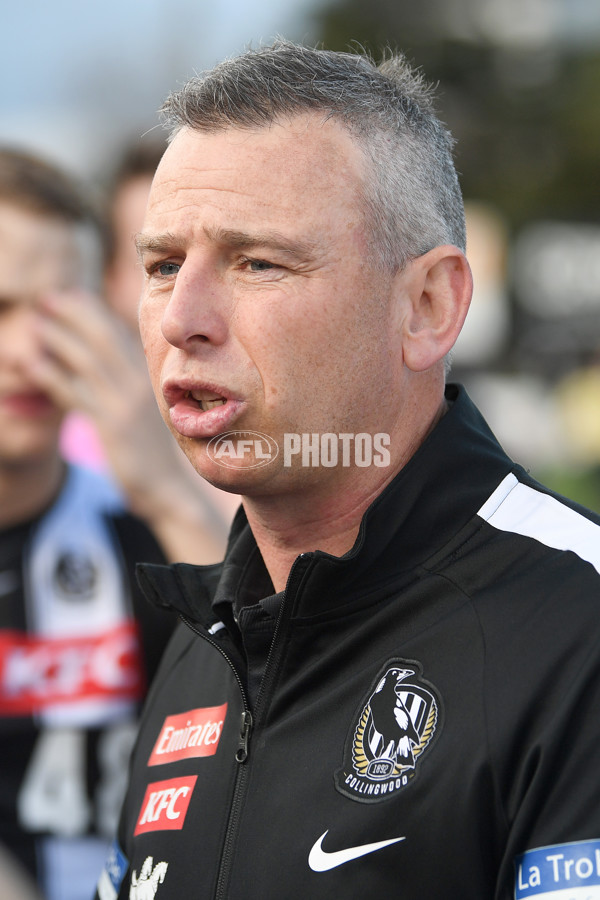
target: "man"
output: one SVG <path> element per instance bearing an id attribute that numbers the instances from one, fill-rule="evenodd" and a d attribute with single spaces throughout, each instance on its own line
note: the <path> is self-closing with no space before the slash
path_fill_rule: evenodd
<path id="1" fill-rule="evenodd" d="M 118 838 L 98 888 L 99 898 L 194 897 L 236 900 L 381 896 L 417 900 L 476 900 L 569 895 L 600 897 L 600 783 L 596 762 L 600 693 L 599 520 L 546 492 L 507 458 L 462 389 L 444 386 L 446 359 L 464 320 L 471 294 L 460 193 L 451 158 L 451 139 L 433 114 L 428 92 L 400 58 L 377 68 L 360 56 L 310 50 L 283 42 L 227 62 L 193 80 L 165 103 L 173 137 L 156 173 L 139 247 L 146 278 L 140 313 L 142 336 L 159 407 L 184 452 L 204 478 L 244 497 L 221 569 L 142 567 L 140 577 L 149 597 L 176 610 L 183 622 L 163 660 L 142 721 Z"/>
<path id="2" fill-rule="evenodd" d="M 18 865 L 36 881 L 46 900 L 78 900 L 91 894 L 117 820 L 138 707 L 164 646 L 170 623 L 141 599 L 132 573 L 137 560 L 164 561 L 163 554 L 145 526 L 128 514 L 115 487 L 104 478 L 81 468 L 65 466 L 57 448 L 64 411 L 30 374 L 46 354 L 40 310 L 41 300 L 56 301 L 63 291 L 78 295 L 96 236 L 93 215 L 76 186 L 54 166 L 25 153 L 4 149 L 0 152 L 0 679 L 0 845 L 2 849 L 0 895 L 9 894 L 7 866 Z M 12 854 L 13 863 L 4 863 L 6 853 Z"/>

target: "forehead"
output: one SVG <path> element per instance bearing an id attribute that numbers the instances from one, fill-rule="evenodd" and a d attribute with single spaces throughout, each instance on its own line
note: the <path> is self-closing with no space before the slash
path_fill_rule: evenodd
<path id="1" fill-rule="evenodd" d="M 232 128 L 210 133 L 184 128 L 176 136 L 164 155 L 153 182 L 144 231 L 164 214 L 185 219 L 187 214 L 196 214 L 198 207 L 233 216 L 241 213 L 264 224 L 264 219 L 275 216 L 299 222 L 316 218 L 324 228 L 342 212 L 355 211 L 362 195 L 365 166 L 364 156 L 348 132 L 336 122 L 312 115 L 302 115 L 255 130 Z"/>
<path id="2" fill-rule="evenodd" d="M 0 291 L 4 296 L 70 286 L 77 277 L 79 257 L 76 228 L 65 221 L 25 210 L 11 204 L 0 201 Z"/>

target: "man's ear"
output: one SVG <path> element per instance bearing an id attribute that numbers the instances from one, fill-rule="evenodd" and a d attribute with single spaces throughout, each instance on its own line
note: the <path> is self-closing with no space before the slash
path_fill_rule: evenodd
<path id="1" fill-rule="evenodd" d="M 466 317 L 472 294 L 472 279 L 470 267 L 463 252 L 453 245 L 441 245 L 410 261 L 402 273 L 403 309 L 402 334 L 404 361 L 408 368 L 415 372 L 422 372 L 430 368 L 445 356 L 455 343 Z"/>

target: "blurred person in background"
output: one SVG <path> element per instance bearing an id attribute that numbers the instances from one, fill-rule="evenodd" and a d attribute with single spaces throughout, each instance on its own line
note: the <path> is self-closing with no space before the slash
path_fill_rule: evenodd
<path id="1" fill-rule="evenodd" d="M 0 883 L 2 887 L 2 900 L 44 900 L 34 879 L 21 864 L 19 860 L 3 846 L 0 843 Z"/>
<path id="2" fill-rule="evenodd" d="M 165 146 L 161 141 L 132 143 L 124 152 L 117 166 L 107 193 L 107 249 L 102 284 L 84 296 L 66 296 L 44 307 L 47 324 L 47 343 L 52 352 L 36 375 L 71 413 L 64 423 L 61 444 L 66 458 L 106 469 L 116 478 L 132 510 L 147 523 L 172 561 L 209 563 L 221 560 L 229 522 L 239 503 L 238 497 L 215 489 L 200 478 L 170 436 L 157 409 L 139 339 L 137 311 L 142 284 L 142 274 L 133 238 L 140 229 L 154 172 Z"/>
<path id="3" fill-rule="evenodd" d="M 138 710 L 171 628 L 170 621 L 142 601 L 133 572 L 138 560 L 161 562 L 166 557 L 149 529 L 128 511 L 119 491 L 103 474 L 65 463 L 59 451 L 59 435 L 65 411 L 60 398 L 42 388 L 35 376 L 36 366 L 43 368 L 49 354 L 42 305 L 65 301 L 77 306 L 98 239 L 96 217 L 76 185 L 56 167 L 30 154 L 0 149 L 0 697 L 0 846 L 36 881 L 47 900 L 81 900 L 90 895 L 116 823 Z M 0 897 L 9 893 L 0 868 Z"/>
<path id="4" fill-rule="evenodd" d="M 108 222 L 106 258 L 104 273 L 104 296 L 110 306 L 133 331 L 138 330 L 138 307 L 143 285 L 143 275 L 135 244 L 135 237 L 142 227 L 152 181 L 159 162 L 166 148 L 166 142 L 162 139 L 145 136 L 137 141 L 133 141 L 124 147 L 109 178 L 106 193 L 106 214 Z"/>

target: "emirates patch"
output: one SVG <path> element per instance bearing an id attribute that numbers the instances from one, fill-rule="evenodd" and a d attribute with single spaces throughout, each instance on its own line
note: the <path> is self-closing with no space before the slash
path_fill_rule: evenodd
<path id="1" fill-rule="evenodd" d="M 227 712 L 227 703 L 217 707 L 199 708 L 190 710 L 183 713 L 166 717 L 148 761 L 148 766 L 156 766 L 189 758 L 206 757 L 216 755 Z"/>
<path id="2" fill-rule="evenodd" d="M 436 689 L 422 677 L 420 664 L 414 661 L 391 660 L 382 669 L 368 692 L 351 726 L 345 746 L 343 765 L 335 774 L 335 784 L 338 791 L 352 799 L 364 802 L 378 802 L 395 795 L 415 778 L 423 755 L 430 747 L 441 726 L 441 706 Z"/>

